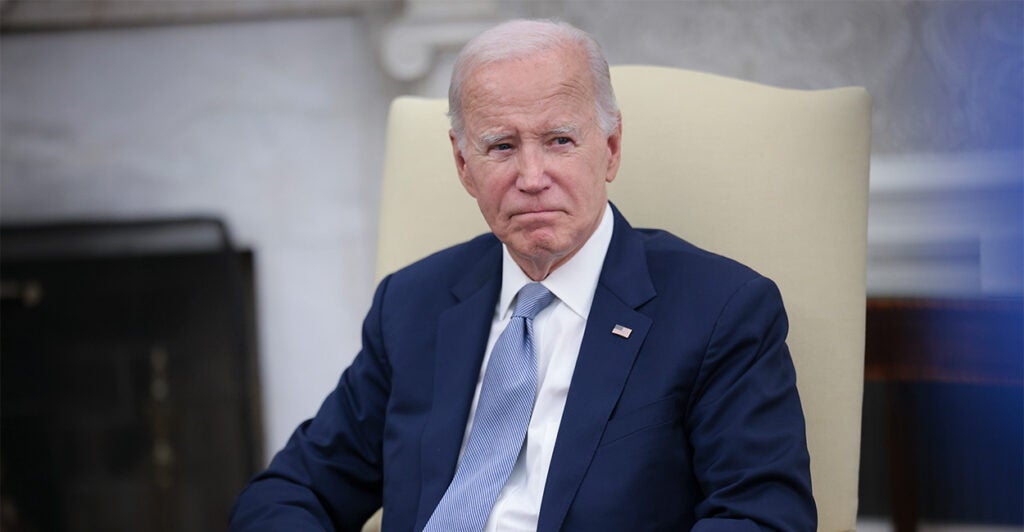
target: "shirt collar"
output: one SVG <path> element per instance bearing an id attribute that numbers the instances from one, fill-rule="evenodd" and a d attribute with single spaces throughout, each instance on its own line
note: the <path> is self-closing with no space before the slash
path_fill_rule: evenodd
<path id="1" fill-rule="evenodd" d="M 613 234 L 614 219 L 610 205 L 606 205 L 600 224 L 580 250 L 568 261 L 550 273 L 541 283 L 580 318 L 587 319 L 606 254 Z M 497 309 L 503 319 L 513 310 L 512 303 L 521 288 L 532 281 L 521 269 L 508 252 L 507 248 L 503 243 L 502 276 L 502 286 Z"/>

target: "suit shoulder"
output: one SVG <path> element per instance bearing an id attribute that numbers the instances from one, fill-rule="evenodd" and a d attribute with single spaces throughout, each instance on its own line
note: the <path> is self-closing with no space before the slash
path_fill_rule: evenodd
<path id="1" fill-rule="evenodd" d="M 636 229 L 644 245 L 649 266 L 654 277 L 669 278 L 679 276 L 704 282 L 712 282 L 729 286 L 736 286 L 763 276 L 752 268 L 736 260 L 699 247 L 667 231 L 655 229 Z"/>
<path id="2" fill-rule="evenodd" d="M 431 287 L 435 287 L 447 290 L 471 271 L 477 268 L 482 260 L 491 259 L 496 256 L 500 258 L 500 242 L 492 233 L 486 233 L 464 242 L 435 252 L 404 267 L 389 275 L 390 279 L 390 287 L 400 289 L 404 287 L 411 288 L 415 291 L 422 291 Z"/>
<path id="3" fill-rule="evenodd" d="M 650 313 L 656 312 L 663 316 L 686 317 L 694 323 L 703 323 L 695 330 L 703 330 L 709 333 L 732 302 L 747 300 L 756 300 L 784 313 L 783 298 L 778 286 L 770 279 L 738 261 L 701 248 L 665 231 L 644 229 L 638 231 L 644 244 L 647 267 L 653 287 L 658 296 L 652 300 Z"/>

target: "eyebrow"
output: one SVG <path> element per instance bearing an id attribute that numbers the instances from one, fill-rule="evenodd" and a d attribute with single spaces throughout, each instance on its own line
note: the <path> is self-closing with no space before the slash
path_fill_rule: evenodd
<path id="1" fill-rule="evenodd" d="M 574 135 L 578 132 L 578 128 L 575 124 L 570 124 L 550 129 L 544 133 L 545 136 L 558 135 L 563 135 L 570 134 Z"/>
<path id="2" fill-rule="evenodd" d="M 481 143 L 485 146 L 489 146 L 509 138 L 513 135 L 506 133 L 497 133 L 495 134 L 491 134 L 480 137 Z"/>
<path id="3" fill-rule="evenodd" d="M 514 136 L 512 133 L 496 133 L 494 134 L 484 135 L 479 138 L 483 146 L 490 146 L 502 142 Z M 574 124 L 569 124 L 550 129 L 543 132 L 542 136 L 566 135 L 568 134 L 575 135 L 578 131 L 578 127 Z"/>

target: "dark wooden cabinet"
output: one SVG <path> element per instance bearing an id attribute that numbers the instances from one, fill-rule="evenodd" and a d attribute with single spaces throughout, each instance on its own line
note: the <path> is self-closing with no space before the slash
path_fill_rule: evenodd
<path id="1" fill-rule="evenodd" d="M 252 253 L 234 250 L 221 225 L 211 219 L 120 224 L 81 224 L 5 228 L 2 235 L 2 329 L 0 333 L 0 481 L 4 531 L 120 531 L 223 530 L 233 498 L 262 462 L 256 349 Z M 167 239 L 167 234 L 198 232 L 216 236 Z"/>

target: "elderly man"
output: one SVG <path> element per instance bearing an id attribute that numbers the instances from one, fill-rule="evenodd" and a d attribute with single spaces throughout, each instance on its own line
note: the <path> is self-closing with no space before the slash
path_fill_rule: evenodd
<path id="1" fill-rule="evenodd" d="M 615 178 L 620 158 L 621 124 L 604 59 L 595 40 L 569 25 L 551 22 L 512 21 L 493 28 L 468 43 L 457 60 L 450 88 L 451 139 L 458 176 L 493 232 L 438 253 L 387 277 L 377 290 L 363 328 L 363 348 L 315 417 L 300 426 L 285 447 L 240 496 L 231 520 L 233 530 L 355 530 L 382 504 L 384 530 L 579 530 L 805 531 L 816 528 L 803 419 L 786 341 L 787 322 L 778 291 L 772 282 L 736 262 L 701 250 L 663 231 L 633 229 L 607 200 L 606 185 Z"/>

